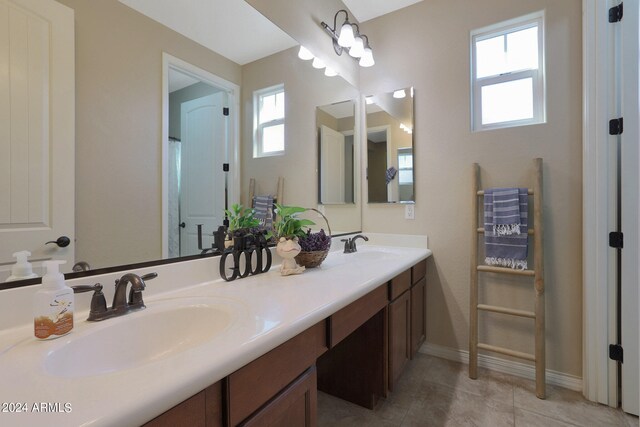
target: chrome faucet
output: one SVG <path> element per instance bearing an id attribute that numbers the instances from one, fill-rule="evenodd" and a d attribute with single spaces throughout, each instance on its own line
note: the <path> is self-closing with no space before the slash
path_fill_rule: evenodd
<path id="1" fill-rule="evenodd" d="M 132 273 L 128 273 L 115 281 L 115 292 L 113 302 L 111 308 L 107 308 L 104 296 L 102 292 L 102 285 L 98 284 L 93 286 L 81 285 L 73 287 L 75 293 L 94 291 L 91 303 L 91 309 L 87 321 L 99 321 L 123 315 L 135 310 L 139 310 L 145 308 L 142 296 L 142 292 L 146 287 L 145 280 L 150 280 L 157 277 L 157 273 L 151 273 L 141 276 Z M 129 283 L 132 283 L 127 301 L 126 294 L 127 288 Z"/>
<path id="2" fill-rule="evenodd" d="M 349 239 L 350 238 L 340 240 L 344 242 L 345 242 L 344 250 L 343 253 L 352 253 L 357 252 L 356 240 L 359 238 L 363 239 L 365 241 L 369 241 L 368 237 L 367 237 L 363 235 L 359 234 Z"/>

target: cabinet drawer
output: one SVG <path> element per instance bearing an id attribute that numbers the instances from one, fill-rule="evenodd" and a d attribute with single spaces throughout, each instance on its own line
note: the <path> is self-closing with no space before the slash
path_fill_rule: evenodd
<path id="1" fill-rule="evenodd" d="M 423 260 L 418 263 L 412 267 L 411 272 L 412 270 L 412 279 L 411 284 L 415 284 L 423 278 L 425 277 L 426 273 L 426 260 Z"/>
<path id="2" fill-rule="evenodd" d="M 243 427 L 258 427 L 262 426 L 279 427 L 311 427 L 316 425 L 317 411 L 317 392 L 316 369 L 312 367 L 296 380 L 242 424 Z"/>
<path id="3" fill-rule="evenodd" d="M 205 408 L 205 391 L 202 391 L 186 400 L 145 424 L 143 427 L 206 427 Z"/>
<path id="4" fill-rule="evenodd" d="M 337 344 L 357 329 L 363 324 L 386 306 L 388 302 L 387 295 L 387 285 L 382 285 L 364 296 L 335 313 L 329 319 L 329 348 L 333 348 Z"/>
<path id="5" fill-rule="evenodd" d="M 412 270 L 410 268 L 392 279 L 389 285 L 389 298 L 392 302 L 394 300 L 410 288 L 411 282 L 411 274 Z"/>
<path id="6" fill-rule="evenodd" d="M 326 322 L 322 321 L 235 372 L 228 377 L 227 387 L 228 399 L 228 425 L 235 426 L 244 420 L 288 385 L 310 366 L 314 365 L 317 358 L 327 350 L 326 341 Z"/>

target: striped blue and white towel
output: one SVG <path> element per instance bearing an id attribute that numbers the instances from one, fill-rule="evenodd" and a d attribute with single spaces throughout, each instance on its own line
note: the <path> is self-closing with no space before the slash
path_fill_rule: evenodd
<path id="1" fill-rule="evenodd" d="M 528 190 L 524 188 L 496 188 L 485 190 L 484 192 L 485 264 L 490 265 L 520 269 L 527 269 L 528 240 Z"/>
<path id="2" fill-rule="evenodd" d="M 255 212 L 254 217 L 260 220 L 260 224 L 267 230 L 272 230 L 273 216 L 274 218 L 273 211 L 274 206 L 273 203 L 273 196 L 268 195 L 266 196 L 254 196 L 254 206 Z"/>

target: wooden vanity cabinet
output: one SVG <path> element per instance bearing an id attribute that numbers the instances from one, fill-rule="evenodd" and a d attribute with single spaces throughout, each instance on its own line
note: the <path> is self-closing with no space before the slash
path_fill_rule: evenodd
<path id="1" fill-rule="evenodd" d="M 389 283 L 389 296 L 390 300 L 388 308 L 388 330 L 389 334 L 388 341 L 388 367 L 388 387 L 390 391 L 394 391 L 395 385 L 410 357 L 411 352 L 410 343 L 411 311 L 410 291 L 411 285 L 411 270 L 409 269 L 392 279 Z"/>
<path id="2" fill-rule="evenodd" d="M 191 397 L 145 424 L 144 427 L 223 427 L 222 383 L 218 382 L 213 385 Z"/>
<path id="3" fill-rule="evenodd" d="M 249 417 L 258 416 L 273 420 L 277 419 L 279 414 L 286 419 L 291 415 L 282 407 L 291 404 L 293 409 L 302 407 L 296 402 L 289 402 L 294 397 L 300 398 L 300 387 L 304 388 L 309 385 L 309 380 L 303 381 L 305 385 L 298 385 L 297 379 L 311 368 L 314 386 L 316 380 L 314 367 L 317 359 L 327 350 L 327 336 L 326 321 L 322 321 L 250 363 L 227 377 L 226 385 L 227 421 L 226 425 L 234 426 L 251 421 Z M 306 410 L 310 413 L 313 408 L 305 406 Z M 308 424 L 288 424 L 298 426 L 304 426 Z M 305 394 L 307 400 L 314 396 Z M 269 402 L 273 403 L 264 407 Z"/>
<path id="4" fill-rule="evenodd" d="M 389 345 L 388 362 L 388 388 L 392 392 L 408 361 L 413 358 L 426 338 L 426 259 L 392 279 L 389 283 L 388 329 L 389 333 L 388 341 Z"/>
<path id="5" fill-rule="evenodd" d="M 265 426 L 274 427 L 312 427 L 316 426 L 317 416 L 317 386 L 316 367 L 311 367 L 291 384 L 240 425 L 244 427 L 261 427 Z"/>
<path id="6" fill-rule="evenodd" d="M 410 355 L 413 360 L 421 345 L 425 342 L 426 336 L 426 260 L 424 260 L 412 267 L 411 271 L 412 283 L 410 291 L 411 307 L 410 349 Z"/>

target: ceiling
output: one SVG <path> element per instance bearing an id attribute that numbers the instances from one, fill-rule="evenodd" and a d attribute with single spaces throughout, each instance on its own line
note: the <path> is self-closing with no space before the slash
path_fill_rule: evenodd
<path id="1" fill-rule="evenodd" d="M 122 3 L 240 65 L 246 64 L 294 46 L 298 43 L 243 0 L 191 0 L 187 2 L 171 0 L 118 0 Z M 359 22 L 363 22 L 421 1 L 422 0 L 342 0 Z"/>

